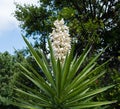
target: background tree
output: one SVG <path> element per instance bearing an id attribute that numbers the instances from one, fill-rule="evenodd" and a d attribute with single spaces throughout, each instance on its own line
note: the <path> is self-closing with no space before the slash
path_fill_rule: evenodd
<path id="1" fill-rule="evenodd" d="M 114 94 L 112 96 L 120 101 L 120 97 L 118 99 L 116 93 L 120 93 L 119 79 L 120 73 L 119 75 L 120 67 L 120 61 L 118 57 L 120 56 L 120 5 L 120 1 L 118 0 L 39 0 L 37 6 L 33 5 L 25 5 L 23 6 L 19 4 L 16 4 L 16 7 L 15 16 L 18 21 L 20 21 L 20 26 L 25 33 L 26 37 L 30 37 L 35 40 L 34 47 L 41 47 L 46 55 L 48 52 L 46 48 L 46 39 L 49 34 L 52 31 L 53 23 L 54 20 L 64 18 L 66 22 L 66 23 L 70 28 L 70 33 L 73 40 L 76 44 L 76 51 L 78 55 L 82 52 L 82 49 L 87 45 L 85 44 L 90 43 L 92 47 L 91 53 L 95 51 L 99 52 L 102 49 L 106 46 L 109 45 L 108 49 L 106 51 L 101 57 L 99 61 L 99 63 L 101 63 L 112 57 L 113 57 L 111 62 L 109 66 L 107 67 L 108 71 L 107 75 L 101 80 L 99 80 L 99 85 L 106 84 L 116 83 L 116 88 L 109 93 L 104 94 L 108 99 L 107 94 L 111 97 L 110 93 Z M 110 108 L 116 107 L 116 109 L 119 105 L 117 104 L 114 106 Z"/>
<path id="2" fill-rule="evenodd" d="M 86 46 L 86 43 L 91 43 L 92 47 L 93 47 L 93 51 L 96 50 L 100 49 L 108 45 L 110 45 L 110 47 L 105 52 L 103 57 L 102 57 L 104 61 L 111 57 L 114 57 L 111 66 L 116 66 L 117 71 L 120 65 L 118 58 L 119 54 L 120 55 L 119 51 L 120 47 L 120 35 L 119 31 L 120 27 L 120 1 L 118 0 L 54 0 L 39 0 L 37 6 L 33 5 L 28 5 L 20 6 L 22 5 L 16 3 L 16 7 L 15 16 L 18 21 L 20 21 L 20 27 L 25 31 L 26 37 L 32 37 L 35 41 L 34 46 L 37 47 L 41 47 L 46 54 L 48 52 L 46 48 L 46 37 L 51 33 L 51 29 L 53 25 L 53 21 L 58 18 L 60 19 L 63 18 L 65 19 L 67 24 L 70 28 L 71 37 L 72 37 L 77 40 L 76 47 L 76 52 L 80 53 L 82 49 L 82 48 Z"/>
<path id="3" fill-rule="evenodd" d="M 27 59 L 28 63 L 30 60 L 30 65 L 31 63 L 31 62 L 35 64 L 33 65 L 32 65 L 38 72 L 42 71 L 40 69 L 36 69 L 38 68 L 33 59 L 31 56 L 29 56 L 25 58 L 23 57 L 27 54 L 26 52 L 28 51 L 24 50 L 20 50 L 17 52 L 16 50 L 14 55 L 10 55 L 8 52 L 0 53 L 0 109 L 17 109 L 19 108 L 12 105 L 9 105 L 4 99 L 12 100 L 16 95 L 17 94 L 15 94 L 13 89 L 14 89 L 15 84 L 17 84 L 17 86 L 21 86 L 17 83 L 19 81 L 21 83 L 25 83 L 23 84 L 29 86 L 33 88 L 33 87 L 35 88 L 31 82 L 26 79 L 24 78 L 26 77 L 21 76 L 20 69 L 18 63 L 20 63 L 26 66 L 27 66 L 26 63 L 25 59 Z"/>
<path id="4" fill-rule="evenodd" d="M 1 96 L 7 99 L 11 99 L 13 92 L 13 88 L 12 90 L 13 84 L 13 78 L 14 80 L 13 75 L 18 72 L 15 72 L 18 70 L 16 69 L 15 68 L 15 61 L 14 57 L 9 54 L 8 52 L 3 52 L 5 53 L 0 53 L 0 96 Z M 15 109 L 13 108 L 17 109 L 18 108 L 11 105 L 8 105 L 8 107 L 6 103 L 2 103 L 4 102 L 0 99 L 0 109 Z"/>

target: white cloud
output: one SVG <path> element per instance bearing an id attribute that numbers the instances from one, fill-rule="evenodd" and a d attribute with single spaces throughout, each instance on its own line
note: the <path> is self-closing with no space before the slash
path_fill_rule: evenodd
<path id="1" fill-rule="evenodd" d="M 16 28 L 18 28 L 18 24 L 17 20 L 13 17 L 12 13 L 14 13 L 15 9 L 14 1 L 15 2 L 22 4 L 26 3 L 27 4 L 36 4 L 38 0 L 0 0 L 0 37 L 2 33 L 7 30 L 7 31 L 12 30 Z"/>

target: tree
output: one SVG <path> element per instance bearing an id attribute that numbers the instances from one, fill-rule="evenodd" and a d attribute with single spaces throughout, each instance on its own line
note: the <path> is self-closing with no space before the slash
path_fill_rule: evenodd
<path id="1" fill-rule="evenodd" d="M 10 101 L 14 99 L 13 98 L 17 95 L 13 92 L 15 91 L 13 90 L 15 85 L 17 82 L 18 81 L 24 84 L 25 85 L 32 87 L 33 86 L 31 82 L 26 79 L 22 76 L 21 76 L 20 72 L 21 72 L 19 67 L 18 64 L 19 63 L 21 63 L 25 65 L 25 67 L 26 65 L 27 67 L 26 62 L 24 58 L 23 52 L 22 50 L 18 52 L 16 50 L 15 55 L 10 55 L 8 52 L 0 53 L 0 109 L 17 109 L 19 108 L 12 105 L 9 105 L 8 102 L 7 103 L 5 99 L 10 100 Z M 31 56 L 27 57 L 28 62 L 30 62 L 28 61 L 32 62 L 31 59 L 34 60 L 31 58 L 29 57 Z M 33 66 L 35 66 L 34 64 Z M 25 53 L 25 50 L 24 51 Z"/>
<path id="2" fill-rule="evenodd" d="M 16 3 L 16 7 L 15 16 L 17 20 L 21 22 L 20 27 L 25 31 L 26 35 L 26 37 L 31 37 L 36 40 L 35 41 L 35 47 L 39 47 L 42 48 L 46 55 L 47 51 L 48 52 L 46 48 L 46 37 L 52 32 L 51 27 L 53 27 L 53 21 L 58 18 L 60 19 L 63 18 L 65 19 L 67 24 L 70 28 L 71 37 L 72 37 L 77 40 L 76 47 L 76 52 L 80 53 L 83 47 L 85 47 L 87 43 L 91 43 L 93 47 L 93 51 L 96 50 L 100 49 L 108 45 L 110 45 L 110 46 L 105 53 L 103 57 L 104 61 L 106 58 L 113 57 L 113 64 L 110 66 L 116 65 L 117 69 L 120 65 L 115 63 L 119 63 L 118 58 L 119 54 L 120 55 L 119 51 L 120 39 L 119 28 L 120 30 L 120 16 L 119 18 L 120 12 L 120 1 L 118 0 L 54 0 L 39 0 L 38 4 L 40 4 L 38 6 L 30 5 L 26 5 L 22 6 Z"/>
<path id="3" fill-rule="evenodd" d="M 0 82 L 1 86 L 0 84 L 1 88 L 0 87 L 1 92 L 0 90 L 1 95 L 6 96 L 4 97 L 9 97 L 11 93 L 8 93 L 12 91 L 9 90 L 9 85 L 7 85 L 11 82 L 9 81 L 13 78 L 11 78 L 14 72 L 12 71 L 13 69 L 13 59 L 11 55 L 7 52 L 3 53 L 4 54 L 0 53 Z"/>
<path id="4" fill-rule="evenodd" d="M 12 90 L 13 84 L 13 82 L 12 82 L 14 78 L 13 79 L 13 75 L 17 72 L 14 72 L 18 70 L 15 69 L 15 62 L 14 57 L 9 54 L 8 52 L 3 52 L 5 53 L 0 53 L 0 96 L 1 96 L 7 99 L 11 99 L 13 92 L 13 88 Z M 15 107 L 10 105 L 8 107 L 6 103 L 2 103 L 4 102 L 0 99 L 0 109 L 12 109 Z M 16 107 L 14 108 L 16 109 Z"/>

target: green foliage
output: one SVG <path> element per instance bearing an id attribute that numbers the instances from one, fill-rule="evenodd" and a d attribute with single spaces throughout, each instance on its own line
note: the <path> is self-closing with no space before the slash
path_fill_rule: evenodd
<path id="1" fill-rule="evenodd" d="M 8 52 L 3 52 L 5 53 L 0 53 L 0 96 L 1 96 L 5 98 L 10 100 L 12 98 L 13 92 L 12 86 L 13 88 L 13 83 L 14 79 L 15 79 L 13 75 L 15 74 L 17 70 L 15 68 L 15 61 L 14 57 L 9 54 Z M 14 106 L 10 105 L 7 106 L 7 102 L 4 102 L 4 99 L 0 99 L 0 109 L 14 109 Z M 16 106 L 15 109 L 17 109 Z"/>
<path id="2" fill-rule="evenodd" d="M 89 37 L 87 36 L 88 34 L 90 38 L 90 35 L 95 31 L 99 32 L 96 34 L 105 34 L 103 33 L 112 29 L 112 28 L 116 28 L 116 30 L 119 26 L 119 6 L 120 6 L 118 1 L 100 1 L 96 0 L 84 1 L 79 0 L 73 1 L 75 0 L 70 0 L 69 2 L 66 0 L 57 0 L 53 1 L 45 0 L 39 0 L 38 4 L 40 4 L 38 6 L 28 5 L 20 6 L 22 5 L 16 4 L 15 18 L 16 17 L 18 21 L 21 21 L 21 25 L 22 29 L 24 29 L 27 34 L 28 35 L 35 34 L 43 36 L 44 34 L 48 35 L 50 33 L 51 29 L 52 22 L 57 18 L 64 18 L 67 22 L 68 24 L 72 22 L 72 24 L 74 20 L 77 20 L 78 22 L 79 27 L 78 27 L 74 30 L 77 30 L 80 26 L 82 30 L 76 33 L 76 31 L 72 31 L 75 25 L 69 28 L 71 28 L 72 37 L 75 37 L 81 33 L 82 36 L 85 37 Z M 88 21 L 88 26 L 90 22 L 94 24 L 97 28 L 93 29 L 92 30 L 93 26 L 89 26 L 89 31 L 84 24 L 87 23 Z M 88 32 L 92 29 L 91 33 Z M 119 36 L 115 36 L 113 37 L 117 37 Z"/>
<path id="3" fill-rule="evenodd" d="M 0 53 L 0 88 L 1 86 L 0 91 L 0 95 L 4 96 L 5 97 L 10 97 L 11 95 L 11 93 L 10 84 L 9 84 L 12 78 L 12 76 L 14 72 L 12 71 L 14 67 L 14 62 L 12 56 L 7 52 L 3 53 L 4 54 Z"/>
<path id="4" fill-rule="evenodd" d="M 115 84 L 115 86 L 111 89 L 113 90 L 110 90 L 104 93 L 100 94 L 95 98 L 98 100 L 109 100 L 116 99 L 117 101 L 117 103 L 113 104 L 110 106 L 109 105 L 107 109 L 113 109 L 113 107 L 116 109 L 118 109 L 120 106 L 119 101 L 120 103 L 120 95 L 119 97 L 120 93 L 120 76 L 119 72 L 116 71 L 118 70 L 112 69 L 114 70 L 109 69 L 107 72 L 107 75 L 96 81 L 95 86 L 97 88 L 100 86 L 102 86 L 106 84 Z"/>
<path id="5" fill-rule="evenodd" d="M 63 18 L 70 19 L 70 18 L 75 16 L 75 10 L 73 8 L 69 7 L 64 7 L 59 13 L 60 16 L 63 16 Z"/>
<path id="6" fill-rule="evenodd" d="M 20 107 L 31 109 L 49 108 L 52 109 L 79 109 L 95 107 L 109 104 L 117 102 L 115 101 L 92 101 L 92 99 L 95 95 L 107 90 L 108 89 L 113 87 L 114 85 L 107 86 L 102 88 L 92 89 L 91 86 L 96 80 L 97 79 L 104 75 L 106 71 L 103 67 L 109 62 L 106 62 L 98 66 L 96 66 L 96 60 L 98 59 L 102 52 L 100 53 L 90 60 L 88 64 L 77 74 L 78 71 L 82 64 L 84 63 L 88 53 L 89 53 L 90 49 L 86 48 L 80 57 L 73 57 L 73 53 L 74 49 L 71 50 L 70 54 L 67 55 L 64 63 L 62 65 L 59 60 L 60 59 L 57 60 L 55 59 L 51 45 L 50 41 L 48 40 L 49 47 L 50 51 L 50 58 L 51 66 L 49 66 L 49 64 L 42 52 L 40 50 L 39 54 L 34 50 L 27 40 L 23 37 L 32 55 L 36 61 L 36 62 L 41 69 L 45 75 L 46 79 L 41 76 L 34 68 L 29 65 L 29 68 L 31 68 L 31 70 L 27 69 L 24 65 L 20 64 L 19 64 L 21 69 L 21 73 L 34 84 L 37 88 L 35 89 L 32 88 L 17 82 L 21 87 L 17 87 L 19 86 L 17 84 L 14 89 L 18 94 L 15 98 L 16 102 L 9 101 L 9 103 L 13 104 Z M 90 78 L 91 73 L 92 74 L 97 74 L 92 77 Z"/>
<path id="7" fill-rule="evenodd" d="M 34 40 L 35 38 L 35 47 L 41 47 L 45 53 L 46 54 L 48 53 L 46 47 L 46 39 L 49 34 L 52 31 L 51 28 L 53 25 L 53 21 L 57 19 L 64 18 L 66 22 L 66 23 L 70 28 L 70 33 L 73 38 L 77 39 L 76 44 L 77 44 L 76 51 L 79 54 L 86 45 L 88 43 L 92 44 L 92 48 L 91 52 L 95 50 L 97 51 L 98 49 L 103 48 L 108 45 L 110 45 L 109 50 L 106 50 L 108 51 L 104 53 L 104 55 L 103 59 L 106 60 L 110 57 L 114 57 L 113 62 L 114 63 L 116 63 L 119 61 L 115 59 L 117 58 L 115 57 L 119 56 L 118 50 L 120 49 L 120 36 L 119 31 L 120 27 L 119 22 L 120 24 L 120 19 L 119 14 L 120 16 L 120 9 L 119 11 L 120 6 L 120 2 L 117 0 L 89 0 L 90 1 L 82 0 L 68 0 L 70 1 L 64 0 L 57 0 L 53 1 L 45 0 L 39 0 L 38 5 L 39 6 L 30 5 L 26 5 L 22 6 L 18 4 L 16 4 L 15 18 L 22 23 L 20 25 L 23 30 L 25 30 L 27 38 L 29 36 L 31 36 Z M 117 63 L 116 65 L 113 65 L 119 67 Z"/>

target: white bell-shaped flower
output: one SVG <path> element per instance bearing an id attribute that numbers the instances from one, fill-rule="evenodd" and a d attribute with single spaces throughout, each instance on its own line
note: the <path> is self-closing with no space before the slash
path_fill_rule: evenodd
<path id="1" fill-rule="evenodd" d="M 56 59 L 60 58 L 58 59 L 63 63 L 67 54 L 67 52 L 68 54 L 71 48 L 71 40 L 69 32 L 69 28 L 64 24 L 64 20 L 62 19 L 60 20 L 56 20 L 54 23 L 55 28 L 53 28 L 53 30 L 51 34 L 50 35 L 51 40 L 53 49 Z"/>

